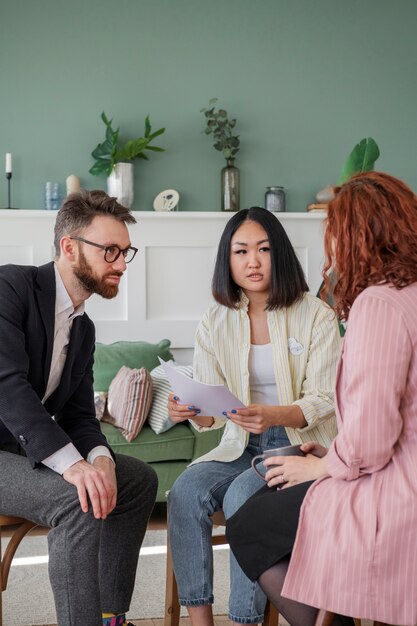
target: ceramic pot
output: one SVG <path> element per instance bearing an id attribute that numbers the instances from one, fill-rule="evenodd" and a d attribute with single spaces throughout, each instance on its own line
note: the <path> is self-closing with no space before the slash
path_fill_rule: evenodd
<path id="1" fill-rule="evenodd" d="M 133 184 L 133 163 L 125 163 L 121 162 L 116 164 L 111 174 L 107 179 L 107 188 L 109 196 L 117 198 L 118 202 L 127 208 L 131 208 L 134 199 Z"/>
<path id="2" fill-rule="evenodd" d="M 334 187 L 331 185 L 327 185 L 326 187 L 319 191 L 316 195 L 316 199 L 318 203 L 328 203 L 335 198 Z"/>

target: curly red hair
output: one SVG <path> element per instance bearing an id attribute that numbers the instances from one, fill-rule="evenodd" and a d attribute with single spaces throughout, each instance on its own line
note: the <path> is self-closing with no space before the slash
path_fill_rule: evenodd
<path id="1" fill-rule="evenodd" d="M 399 289 L 417 281 L 417 197 L 405 183 L 395 177 L 379 172 L 367 172 L 355 175 L 336 191 L 336 196 L 329 204 L 326 230 L 324 239 L 326 262 L 323 271 L 324 278 L 323 297 L 327 296 L 330 291 L 334 295 L 337 313 L 341 320 L 347 320 L 352 305 L 357 296 L 369 285 L 388 283 Z M 329 275 L 330 268 L 335 268 L 337 276 L 336 284 Z"/>

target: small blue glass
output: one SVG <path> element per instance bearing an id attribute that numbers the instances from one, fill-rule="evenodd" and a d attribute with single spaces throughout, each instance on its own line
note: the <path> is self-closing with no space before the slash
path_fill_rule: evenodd
<path id="1" fill-rule="evenodd" d="M 59 184 L 51 182 L 46 182 L 45 187 L 45 208 L 48 210 L 59 210 Z"/>

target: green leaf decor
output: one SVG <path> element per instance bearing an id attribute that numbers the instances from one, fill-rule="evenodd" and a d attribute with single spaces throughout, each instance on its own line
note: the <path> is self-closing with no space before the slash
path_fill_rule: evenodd
<path id="1" fill-rule="evenodd" d="M 375 163 L 380 154 L 378 146 L 373 138 L 369 137 L 363 139 L 355 146 L 345 162 L 341 175 L 338 181 L 338 185 L 342 185 L 344 183 L 352 176 L 357 173 L 371 171 L 374 169 Z"/>
<path id="2" fill-rule="evenodd" d="M 165 128 L 161 128 L 152 133 L 152 131 L 149 114 L 145 119 L 145 128 L 144 137 L 139 137 L 133 140 L 128 140 L 123 146 L 119 147 L 119 127 L 116 131 L 112 126 L 112 120 L 110 120 L 103 111 L 101 118 L 106 127 L 105 138 L 103 142 L 98 144 L 91 154 L 95 161 L 94 165 L 89 170 L 91 174 L 96 175 L 106 174 L 109 177 L 116 163 L 130 161 L 136 158 L 148 160 L 145 150 L 157 152 L 162 152 L 166 149 L 156 146 L 150 146 L 151 141 L 165 132 Z"/>

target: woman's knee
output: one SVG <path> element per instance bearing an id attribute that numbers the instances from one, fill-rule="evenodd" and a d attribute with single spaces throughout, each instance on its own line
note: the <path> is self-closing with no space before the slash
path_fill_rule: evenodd
<path id="1" fill-rule="evenodd" d="M 191 466 L 184 471 L 176 480 L 168 495 L 168 511 L 171 518 L 178 515 L 186 515 L 188 518 L 193 517 L 201 517 L 202 511 L 207 511 L 207 515 L 212 514 L 212 496 L 213 484 L 206 475 L 202 472 L 202 468 L 198 466 Z"/>
<path id="2" fill-rule="evenodd" d="M 201 501 L 200 493 L 192 477 L 192 472 L 187 468 L 176 480 L 173 485 L 168 494 L 168 505 L 169 509 L 174 509 L 186 507 L 191 508 Z"/>
<path id="3" fill-rule="evenodd" d="M 226 519 L 230 518 L 248 499 L 252 494 L 251 490 L 246 490 L 242 484 L 239 484 L 239 481 L 234 481 L 230 486 L 228 490 L 225 495 L 223 502 L 223 509 Z"/>

